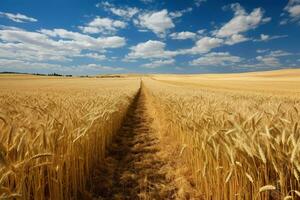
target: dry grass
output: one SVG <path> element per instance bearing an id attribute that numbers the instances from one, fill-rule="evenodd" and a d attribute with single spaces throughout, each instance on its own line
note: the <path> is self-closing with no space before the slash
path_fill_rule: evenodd
<path id="1" fill-rule="evenodd" d="M 211 87 L 202 87 L 197 84 L 193 85 L 187 84 L 180 76 L 177 80 L 175 75 L 173 80 L 166 83 L 149 79 L 144 81 L 148 96 L 156 109 L 156 113 L 161 121 L 161 128 L 164 129 L 163 133 L 173 138 L 174 142 L 180 143 L 182 147 L 177 158 L 182 159 L 191 172 L 197 184 L 198 191 L 203 199 L 284 199 L 299 198 L 300 177 L 300 130 L 299 126 L 300 118 L 300 94 L 291 92 L 294 88 L 288 88 L 290 93 L 274 95 L 274 91 L 266 88 L 253 88 L 249 91 L 233 90 Z M 227 87 L 226 81 L 222 81 L 223 87 Z M 243 79 L 238 82 L 243 84 Z"/>
<path id="2" fill-rule="evenodd" d="M 85 191 L 87 183 L 90 179 L 91 171 L 103 159 L 106 147 L 110 142 L 113 135 L 119 128 L 128 108 L 139 87 L 139 79 L 118 80 L 74 79 L 44 79 L 46 78 L 36 79 L 12 77 L 0 80 L 0 131 L 0 198 L 9 199 L 17 198 L 24 199 L 83 199 L 87 195 Z"/>

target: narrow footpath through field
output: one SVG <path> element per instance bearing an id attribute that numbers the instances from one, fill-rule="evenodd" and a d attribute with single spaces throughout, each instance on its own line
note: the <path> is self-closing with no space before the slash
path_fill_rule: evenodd
<path id="1" fill-rule="evenodd" d="M 95 172 L 94 176 L 92 192 L 99 199 L 111 200 L 112 199 L 152 199 L 150 200 L 158 199 L 175 199 L 177 190 L 174 181 L 166 175 L 167 171 L 173 170 L 171 166 L 166 163 L 169 162 L 160 155 L 161 147 L 153 126 L 153 119 L 149 114 L 146 104 L 146 98 L 142 88 L 138 93 L 128 112 L 127 116 L 119 132 L 115 137 L 107 153 L 107 157 L 103 166 Z"/>

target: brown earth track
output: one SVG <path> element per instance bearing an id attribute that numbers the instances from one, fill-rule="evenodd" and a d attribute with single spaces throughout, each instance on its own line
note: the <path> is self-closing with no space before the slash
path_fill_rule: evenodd
<path id="1" fill-rule="evenodd" d="M 132 199 L 175 199 L 177 190 L 175 182 L 166 173 L 173 170 L 163 156 L 160 155 L 161 147 L 153 126 L 153 119 L 150 115 L 146 103 L 146 97 L 142 88 L 141 88 L 130 108 L 123 124 L 117 135 L 115 137 L 107 153 L 107 156 L 103 165 L 97 171 L 96 169 L 92 183 L 91 190 L 95 198 L 108 200 L 109 199 Z"/>

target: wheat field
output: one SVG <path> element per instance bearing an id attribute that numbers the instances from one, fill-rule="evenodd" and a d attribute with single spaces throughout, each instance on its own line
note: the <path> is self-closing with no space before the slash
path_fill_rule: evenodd
<path id="1" fill-rule="evenodd" d="M 1 165 L 0 172 L 0 193 L 2 198 L 39 199 L 81 199 L 91 171 L 103 159 L 106 146 L 110 143 L 112 137 L 120 126 L 127 109 L 139 87 L 139 80 L 120 80 L 102 81 L 82 79 L 53 79 L 29 77 L 9 77 L 1 78 L 0 117 L 1 134 L 0 139 L 1 143 L 0 160 Z"/>
<path id="2" fill-rule="evenodd" d="M 0 199 L 218 199 L 300 199 L 300 70 L 282 70 L 282 71 L 219 75 L 177 75 L 125 76 L 121 78 L 52 78 L 22 75 L 1 75 L 0 82 Z"/>

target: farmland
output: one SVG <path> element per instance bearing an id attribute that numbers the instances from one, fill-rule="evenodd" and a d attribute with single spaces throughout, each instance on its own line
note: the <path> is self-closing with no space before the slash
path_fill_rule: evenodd
<path id="1" fill-rule="evenodd" d="M 237 199 L 300 199 L 300 127 L 300 70 L 280 70 L 280 71 L 237 74 L 199 75 L 153 75 L 145 77 L 133 76 L 98 78 L 63 78 L 22 75 L 1 75 L 0 80 L 0 197 L 6 199 Z"/>

